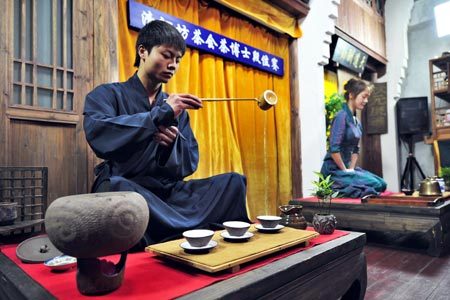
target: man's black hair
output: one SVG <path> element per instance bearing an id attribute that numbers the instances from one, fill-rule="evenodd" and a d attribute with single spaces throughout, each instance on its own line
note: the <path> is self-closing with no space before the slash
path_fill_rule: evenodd
<path id="1" fill-rule="evenodd" d="M 186 48 L 185 40 L 181 35 L 176 28 L 164 21 L 155 20 L 151 22 L 146 24 L 139 32 L 136 44 L 136 56 L 134 66 L 139 68 L 140 61 L 140 57 L 138 51 L 139 46 L 143 45 L 142 46 L 150 53 L 154 46 L 167 45 L 173 47 L 179 51 L 184 55 Z"/>

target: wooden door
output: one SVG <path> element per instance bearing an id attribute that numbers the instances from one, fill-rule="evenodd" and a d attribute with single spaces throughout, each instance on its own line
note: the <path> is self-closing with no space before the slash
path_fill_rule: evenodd
<path id="1" fill-rule="evenodd" d="M 92 167 L 95 162 L 86 142 L 82 126 L 84 97 L 97 83 L 108 81 L 110 75 L 106 74 L 104 66 L 95 69 L 97 61 L 108 63 L 110 57 L 114 57 L 107 48 L 115 48 L 116 37 L 110 38 L 111 27 L 105 26 L 100 22 L 111 22 L 109 18 L 114 18 L 114 14 L 107 14 L 109 8 L 116 11 L 116 4 L 114 0 L 101 1 L 87 0 L 46 0 L 41 1 L 9 0 L 0 2 L 0 10 L 3 15 L 0 21 L 0 103 L 0 166 L 48 166 L 48 204 L 57 198 L 62 196 L 88 192 L 93 179 Z M 94 43 L 96 35 L 105 38 L 105 42 L 100 44 L 96 50 Z M 105 13 L 105 17 L 93 15 L 96 11 Z"/>

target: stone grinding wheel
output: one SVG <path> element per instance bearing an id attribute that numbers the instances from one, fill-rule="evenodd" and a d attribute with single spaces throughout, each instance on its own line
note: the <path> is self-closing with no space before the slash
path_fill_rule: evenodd
<path id="1" fill-rule="evenodd" d="M 46 230 L 50 239 L 55 246 L 65 254 L 79 258 L 91 258 L 120 253 L 129 249 L 141 239 L 146 230 L 149 219 L 149 212 L 147 202 L 140 194 L 133 192 L 109 192 L 107 193 L 84 194 L 61 197 L 52 202 L 46 211 L 45 222 Z"/>
<path id="2" fill-rule="evenodd" d="M 46 229 L 50 239 L 58 249 L 69 255 L 77 257 L 77 288 L 83 295 L 99 295 L 106 294 L 115 290 L 121 286 L 123 280 L 128 249 L 135 245 L 143 236 L 149 221 L 149 211 L 147 202 L 140 194 L 133 192 L 110 192 L 104 193 L 75 195 L 59 198 L 52 202 L 47 210 L 45 219 Z M 119 262 L 115 264 L 105 259 L 97 259 L 99 257 L 121 253 Z"/>

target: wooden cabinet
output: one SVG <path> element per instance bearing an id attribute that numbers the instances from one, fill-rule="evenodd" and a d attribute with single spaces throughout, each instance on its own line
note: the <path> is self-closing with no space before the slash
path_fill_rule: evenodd
<path id="1" fill-rule="evenodd" d="M 431 97 L 431 112 L 432 134 L 432 140 L 446 140 L 450 139 L 450 87 L 448 78 L 450 71 L 450 55 L 446 55 L 438 58 L 432 59 L 429 62 L 430 85 Z"/>

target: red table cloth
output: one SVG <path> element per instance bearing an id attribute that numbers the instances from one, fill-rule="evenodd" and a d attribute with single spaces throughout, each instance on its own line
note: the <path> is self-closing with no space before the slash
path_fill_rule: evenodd
<path id="1" fill-rule="evenodd" d="M 160 259 L 153 254 L 144 252 L 128 254 L 126 265 L 124 280 L 121 287 L 117 290 L 109 294 L 101 296 L 84 296 L 78 292 L 76 285 L 76 268 L 60 273 L 53 272 L 42 264 L 29 264 L 23 263 L 17 258 L 15 253 L 17 245 L 7 245 L 2 247 L 1 251 L 21 268 L 26 273 L 58 299 L 94 299 L 98 298 L 109 299 L 122 299 L 126 297 L 130 299 L 172 299 L 205 287 L 215 282 L 229 278 L 265 265 L 279 259 L 346 235 L 347 231 L 336 230 L 332 235 L 321 235 L 311 240 L 307 247 L 294 247 L 274 254 L 259 260 L 243 265 L 240 271 L 232 274 L 226 271 L 211 274 L 174 262 Z M 115 263 L 120 259 L 118 254 L 107 258 Z"/>

